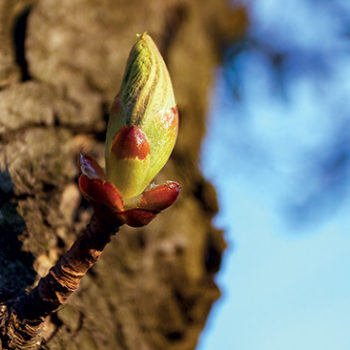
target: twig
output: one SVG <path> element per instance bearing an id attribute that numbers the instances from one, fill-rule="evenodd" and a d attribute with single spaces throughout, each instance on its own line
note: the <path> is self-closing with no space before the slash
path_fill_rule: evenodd
<path id="1" fill-rule="evenodd" d="M 46 317 L 55 311 L 62 305 L 64 305 L 71 294 L 78 289 L 81 279 L 94 264 L 98 259 L 107 243 L 109 243 L 112 235 L 118 231 L 119 226 L 112 225 L 101 221 L 94 215 L 86 228 L 77 239 L 73 245 L 61 258 L 55 266 L 51 268 L 48 274 L 40 280 L 38 285 L 29 294 L 18 297 L 0 305 L 0 349 L 36 349 L 40 346 L 42 325 Z"/>

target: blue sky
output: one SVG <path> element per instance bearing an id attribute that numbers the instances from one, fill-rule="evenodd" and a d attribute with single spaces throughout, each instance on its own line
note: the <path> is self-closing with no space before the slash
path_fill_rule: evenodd
<path id="1" fill-rule="evenodd" d="M 350 346 L 350 253 L 350 199 L 347 192 L 349 165 L 346 161 L 338 175 L 331 166 L 338 153 L 347 155 L 350 137 L 350 44 L 347 25 L 350 21 L 350 1 L 333 0 L 333 8 L 325 1 L 289 0 L 254 0 L 250 6 L 251 26 L 248 36 L 252 42 L 258 42 L 259 46 L 249 46 L 219 68 L 211 102 L 207 135 L 202 151 L 202 167 L 206 177 L 216 185 L 221 209 L 215 220 L 217 226 L 225 229 L 229 247 L 225 254 L 222 268 L 216 279 L 224 294 L 213 308 L 206 328 L 201 337 L 197 350 L 288 350 L 325 349 L 348 350 Z M 282 78 L 278 77 L 261 47 L 285 53 Z"/>

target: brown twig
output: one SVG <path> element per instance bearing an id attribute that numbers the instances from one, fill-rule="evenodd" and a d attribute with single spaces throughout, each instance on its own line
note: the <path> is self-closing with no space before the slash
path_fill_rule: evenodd
<path id="1" fill-rule="evenodd" d="M 55 266 L 51 268 L 48 274 L 40 280 L 38 285 L 28 294 L 24 295 L 0 305 L 0 349 L 36 349 L 40 346 L 42 325 L 46 317 L 58 309 L 61 305 L 65 304 L 69 296 L 78 289 L 81 279 L 94 264 L 98 259 L 107 243 L 109 242 L 112 235 L 118 231 L 119 226 L 109 224 L 100 220 L 94 215 L 86 228 L 77 239 L 73 245 L 61 258 Z"/>

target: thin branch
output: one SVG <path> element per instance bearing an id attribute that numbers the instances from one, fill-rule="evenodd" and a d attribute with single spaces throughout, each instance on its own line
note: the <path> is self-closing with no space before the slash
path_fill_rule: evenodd
<path id="1" fill-rule="evenodd" d="M 100 221 L 95 214 L 86 228 L 77 239 L 73 245 L 61 258 L 55 266 L 51 268 L 48 274 L 40 280 L 38 285 L 29 294 L 24 295 L 0 305 L 0 349 L 36 349 L 40 346 L 41 340 L 41 331 L 43 323 L 46 317 L 57 310 L 60 306 L 65 304 L 69 296 L 78 289 L 81 279 L 96 262 L 100 256 L 105 246 L 110 242 L 111 236 L 117 232 L 120 227 Z"/>

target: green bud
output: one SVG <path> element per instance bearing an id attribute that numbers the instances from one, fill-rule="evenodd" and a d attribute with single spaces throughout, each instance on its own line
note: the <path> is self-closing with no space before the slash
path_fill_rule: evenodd
<path id="1" fill-rule="evenodd" d="M 151 37 L 145 33 L 138 36 L 138 40 L 130 52 L 121 88 L 112 105 L 106 139 L 106 160 L 107 180 L 111 181 L 118 187 L 124 198 L 129 198 L 140 194 L 163 167 L 168 159 L 174 147 L 178 130 L 178 113 L 170 77 L 163 59 Z"/>

